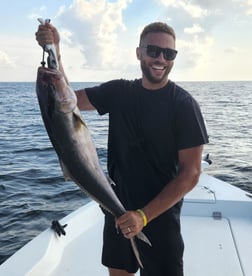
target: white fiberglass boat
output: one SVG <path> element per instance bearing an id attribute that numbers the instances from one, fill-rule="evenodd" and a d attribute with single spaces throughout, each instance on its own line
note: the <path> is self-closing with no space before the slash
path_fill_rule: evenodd
<path id="1" fill-rule="evenodd" d="M 185 276 L 252 276 L 252 194 L 242 190 L 208 175 L 202 172 L 199 182 L 195 188 L 185 197 L 182 213 L 182 230 L 185 244 L 184 265 Z M 62 276 L 66 275 L 71 276 L 102 276 L 108 275 L 106 268 L 101 265 L 102 230 L 103 226 L 103 215 L 98 205 L 93 201 L 66 216 L 59 222 L 63 225 L 67 224 L 65 236 L 59 236 L 51 229 L 47 229 L 23 247 L 0 266 L 0 276 Z"/>

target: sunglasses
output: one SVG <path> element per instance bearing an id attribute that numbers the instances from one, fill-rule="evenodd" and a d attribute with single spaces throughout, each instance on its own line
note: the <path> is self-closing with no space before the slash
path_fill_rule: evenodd
<path id="1" fill-rule="evenodd" d="M 175 59 L 176 55 L 177 55 L 177 51 L 173 49 L 167 48 L 163 48 L 153 45 L 149 45 L 145 46 L 140 46 L 147 49 L 146 52 L 148 56 L 152 58 L 156 58 L 160 56 L 161 52 L 162 52 L 165 59 L 170 61 Z"/>

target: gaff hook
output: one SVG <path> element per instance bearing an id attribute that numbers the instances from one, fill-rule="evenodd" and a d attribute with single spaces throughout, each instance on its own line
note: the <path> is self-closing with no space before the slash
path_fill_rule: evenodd
<path id="1" fill-rule="evenodd" d="M 49 53 L 48 54 L 47 62 L 48 68 L 54 69 L 58 69 L 58 62 L 57 58 L 56 51 L 54 44 L 45 44 L 43 48 L 43 53 L 41 65 L 44 67 L 45 65 L 45 52 Z M 50 23 L 50 19 L 46 19 L 38 18 L 39 23 L 43 25 L 47 23 Z"/>

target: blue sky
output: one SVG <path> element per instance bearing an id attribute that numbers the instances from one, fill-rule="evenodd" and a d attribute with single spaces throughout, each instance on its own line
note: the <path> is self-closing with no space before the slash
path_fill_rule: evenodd
<path id="1" fill-rule="evenodd" d="M 169 24 L 175 29 L 177 36 L 176 46 L 179 52 L 170 78 L 175 81 L 234 80 L 252 80 L 252 38 L 251 34 L 252 24 L 252 0 L 190 0 L 63 0 L 31 1 L 10 0 L 1 3 L 0 18 L 0 81 L 35 81 L 37 68 L 41 64 L 42 50 L 34 39 L 38 24 L 37 17 L 50 18 L 61 34 L 61 54 L 66 73 L 70 81 L 103 81 L 118 78 L 126 78 L 133 79 L 141 76 L 138 62 L 135 56 L 135 50 L 141 30 L 147 24 L 154 21 L 163 21 Z"/>

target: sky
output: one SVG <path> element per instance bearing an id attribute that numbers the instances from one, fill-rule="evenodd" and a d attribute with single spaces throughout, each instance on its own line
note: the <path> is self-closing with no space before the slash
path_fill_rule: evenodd
<path id="1" fill-rule="evenodd" d="M 42 49 L 35 40 L 35 34 L 39 23 L 36 18 L 50 18 L 52 23 L 59 31 L 61 38 L 61 55 L 65 71 L 70 81 L 93 82 L 105 81 L 117 78 L 135 79 L 141 76 L 140 66 L 135 54 L 135 50 L 139 42 L 139 36 L 144 26 L 152 22 L 161 21 L 166 23 L 173 27 L 176 33 L 176 46 L 178 53 L 170 78 L 174 81 L 219 81 L 252 80 L 252 0 L 127 0 L 24 0 L 10 0 L 1 2 L 0 19 L 0 81 L 35 81 L 38 67 L 42 59 Z"/>

